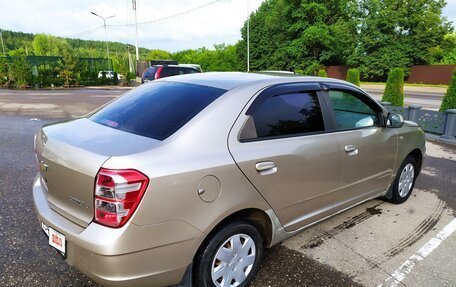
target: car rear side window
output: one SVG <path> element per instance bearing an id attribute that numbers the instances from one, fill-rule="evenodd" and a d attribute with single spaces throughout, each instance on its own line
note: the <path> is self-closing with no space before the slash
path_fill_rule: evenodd
<path id="1" fill-rule="evenodd" d="M 248 139 L 272 137 L 294 135 L 308 133 L 312 133 L 324 131 L 324 123 L 318 98 L 315 92 L 299 92 L 295 93 L 291 93 L 275 95 L 266 99 L 251 112 L 249 122 L 245 127 L 254 129 L 255 133 L 249 133 L 249 138 L 240 138 L 245 140 Z"/>
<path id="2" fill-rule="evenodd" d="M 181 72 L 181 74 L 189 74 L 198 73 L 200 72 L 195 69 L 191 68 L 183 68 Z"/>
<path id="3" fill-rule="evenodd" d="M 94 114 L 89 118 L 94 122 L 127 132 L 160 140 L 164 140 L 178 130 L 207 106 L 224 93 L 226 90 L 210 87 L 186 83 L 164 82 L 152 82 L 128 93 L 111 103 Z"/>

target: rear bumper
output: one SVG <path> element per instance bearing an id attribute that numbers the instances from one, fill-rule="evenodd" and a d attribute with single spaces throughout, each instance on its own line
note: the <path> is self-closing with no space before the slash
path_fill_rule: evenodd
<path id="1" fill-rule="evenodd" d="M 50 208 L 40 184 L 39 176 L 34 181 L 33 192 L 34 205 L 40 221 L 65 235 L 67 242 L 67 255 L 66 262 L 70 265 L 75 267 L 92 279 L 106 286 L 160 286 L 176 284 L 180 283 L 187 268 L 192 262 L 195 253 L 203 236 L 201 232 L 182 221 L 171 221 L 164 223 L 145 226 L 139 226 L 130 222 L 121 228 L 117 229 L 110 228 L 94 223 L 85 228 L 78 226 Z"/>

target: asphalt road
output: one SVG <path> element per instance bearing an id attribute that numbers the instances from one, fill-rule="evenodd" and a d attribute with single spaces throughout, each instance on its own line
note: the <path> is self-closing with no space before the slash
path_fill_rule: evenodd
<path id="1" fill-rule="evenodd" d="M 439 87 L 405 86 L 404 89 L 404 102 L 405 106 L 412 104 L 417 104 L 422 106 L 423 108 L 431 110 L 439 110 L 443 97 L 447 89 Z M 386 85 L 374 84 L 364 84 L 360 86 L 365 90 L 377 100 L 381 100 Z"/>
<path id="2" fill-rule="evenodd" d="M 118 89 L 92 89 L 79 89 L 31 90 L 21 91 L 0 89 L 0 108 L 4 114 L 17 115 L 18 113 L 24 115 L 32 115 L 57 118 L 65 118 L 73 116 L 79 116 L 81 111 L 84 114 L 90 112 L 93 108 L 101 105 L 128 91 L 128 88 Z M 439 110 L 446 88 L 432 87 L 405 86 L 404 90 L 405 98 L 405 105 L 418 104 L 426 109 L 435 110 Z M 385 86 L 364 84 L 360 86 L 376 99 L 381 100 Z M 79 109 L 73 109 L 75 105 Z M 49 100 L 42 100 L 49 98 Z"/>
<path id="3" fill-rule="evenodd" d="M 442 238 L 442 231 L 448 230 L 447 225 L 456 219 L 456 147 L 428 143 L 422 174 L 418 180 L 413 195 L 405 204 L 395 205 L 379 200 L 370 201 L 312 227 L 266 252 L 263 265 L 252 286 L 377 286 L 381 284 L 385 286 L 456 286 L 456 276 L 454 269 L 456 265 L 456 233 L 450 234 L 436 248 L 434 243 Z M 45 123 L 84 114 L 122 93 L 123 91 L 81 90 L 45 92 L 11 92 L 0 89 L 0 184 L 0 286 L 98 286 L 94 282 L 66 264 L 47 243 L 34 212 L 31 194 L 31 185 L 37 170 L 33 149 L 33 134 Z M 424 247 L 432 252 L 420 260 L 416 259 Z M 403 279 L 401 283 L 394 281 L 390 275 Z"/>

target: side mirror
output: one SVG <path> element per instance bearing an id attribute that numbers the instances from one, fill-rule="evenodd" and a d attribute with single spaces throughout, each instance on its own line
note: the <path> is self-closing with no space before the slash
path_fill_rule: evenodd
<path id="1" fill-rule="evenodd" d="M 404 122 L 403 118 L 401 115 L 394 113 L 389 113 L 387 119 L 387 128 L 400 128 L 403 126 Z"/>

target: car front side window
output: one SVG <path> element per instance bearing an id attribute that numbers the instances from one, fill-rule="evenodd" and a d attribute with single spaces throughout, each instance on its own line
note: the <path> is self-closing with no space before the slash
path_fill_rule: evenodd
<path id="1" fill-rule="evenodd" d="M 346 130 L 377 126 L 379 125 L 379 119 L 378 114 L 367 102 L 363 100 L 361 95 L 356 95 L 352 92 L 337 90 L 329 90 L 328 95 L 332 106 L 334 117 L 336 130 Z"/>

